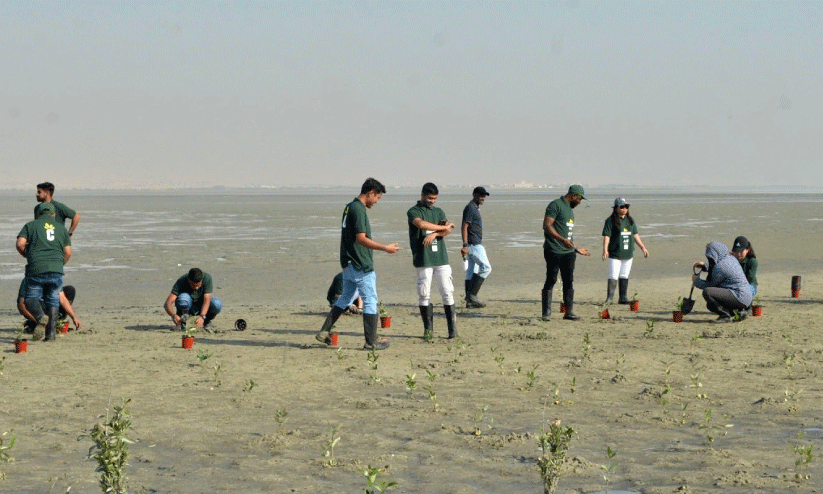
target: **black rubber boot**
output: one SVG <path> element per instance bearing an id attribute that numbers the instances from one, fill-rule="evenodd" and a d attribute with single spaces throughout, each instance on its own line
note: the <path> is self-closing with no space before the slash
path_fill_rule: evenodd
<path id="1" fill-rule="evenodd" d="M 566 308 L 566 312 L 563 319 L 570 320 L 578 320 L 580 317 L 573 313 L 574 297 L 574 289 L 563 289 L 563 295 L 564 301 Z"/>
<path id="2" fill-rule="evenodd" d="M 363 314 L 363 320 L 365 343 L 363 349 L 368 351 L 373 350 L 382 350 L 389 347 L 389 342 L 384 340 L 378 340 L 377 331 L 379 324 L 379 315 L 375 314 Z"/>
<path id="3" fill-rule="evenodd" d="M 471 279 L 466 279 L 464 280 L 465 286 L 465 295 L 466 293 L 465 299 L 468 301 L 471 291 Z"/>
<path id="4" fill-rule="evenodd" d="M 466 299 L 466 308 L 483 308 L 487 305 L 481 301 L 476 297 L 481 287 L 485 280 L 484 278 L 479 275 L 480 274 L 475 273 L 472 277 L 470 281 L 470 291 Z"/>
<path id="5" fill-rule="evenodd" d="M 607 284 L 607 296 L 605 302 L 604 300 L 604 305 L 613 303 L 613 299 L 615 290 L 617 286 L 618 282 L 617 280 L 608 279 Z"/>
<path id="6" fill-rule="evenodd" d="M 433 305 L 430 304 L 425 306 L 419 306 L 420 315 L 423 321 L 424 331 L 423 338 L 428 341 L 432 339 L 433 335 Z"/>
<path id="7" fill-rule="evenodd" d="M 323 324 L 319 333 L 314 337 L 320 342 L 330 346 L 332 344 L 332 340 L 330 334 L 331 329 L 339 318 L 345 311 L 345 309 L 341 309 L 335 305 L 332 308 Z"/>
<path id="8" fill-rule="evenodd" d="M 627 296 L 629 278 L 621 278 L 618 280 L 619 284 L 619 304 L 629 304 L 630 302 Z"/>
<path id="9" fill-rule="evenodd" d="M 59 316 L 59 306 L 53 307 L 48 307 L 48 322 L 45 331 L 45 337 L 43 341 L 52 341 L 56 340 L 57 323 Z"/>
<path id="10" fill-rule="evenodd" d="M 541 291 L 542 320 L 550 320 L 552 311 L 551 309 L 552 295 L 552 290 L 545 290 L 545 289 Z"/>
<path id="11" fill-rule="evenodd" d="M 448 339 L 453 339 L 459 336 L 457 331 L 456 316 L 455 305 L 445 305 L 444 309 L 447 322 L 448 332 Z"/>
<path id="12" fill-rule="evenodd" d="M 32 337 L 33 341 L 38 341 L 44 338 L 49 317 L 45 313 L 41 303 L 39 300 L 26 300 L 25 303 L 26 307 L 36 320 L 36 325 L 33 330 Z"/>

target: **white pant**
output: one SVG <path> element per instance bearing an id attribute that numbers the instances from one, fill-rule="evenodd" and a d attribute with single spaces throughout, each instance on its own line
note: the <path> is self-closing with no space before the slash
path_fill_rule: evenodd
<path id="1" fill-rule="evenodd" d="M 451 266 L 447 264 L 439 266 L 417 268 L 417 291 L 419 299 L 418 306 L 428 306 L 431 298 L 431 285 L 433 276 L 437 279 L 439 289 L 444 305 L 454 305 L 454 291 Z"/>
<path id="2" fill-rule="evenodd" d="M 609 258 L 609 279 L 616 280 L 619 278 L 628 279 L 631 270 L 633 258 L 632 259 L 622 260 Z"/>

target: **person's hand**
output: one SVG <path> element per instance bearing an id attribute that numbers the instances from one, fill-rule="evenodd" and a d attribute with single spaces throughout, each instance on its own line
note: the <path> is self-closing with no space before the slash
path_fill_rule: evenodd
<path id="1" fill-rule="evenodd" d="M 175 314 L 171 316 L 173 323 L 176 325 L 180 324 L 181 318 L 179 315 Z"/>
<path id="2" fill-rule="evenodd" d="M 423 244 L 424 246 L 428 246 L 432 244 L 437 237 L 437 233 L 432 233 L 423 238 Z"/>
<path id="3" fill-rule="evenodd" d="M 644 256 L 644 258 L 648 258 L 649 256 L 649 251 L 645 248 L 642 249 Z"/>
<path id="4" fill-rule="evenodd" d="M 460 252 L 461 252 L 462 257 L 465 258 L 467 255 L 468 251 L 468 247 L 463 247 Z"/>
<path id="5" fill-rule="evenodd" d="M 591 255 L 587 248 L 580 248 L 576 251 L 581 255 L 585 256 L 589 256 Z"/>
<path id="6" fill-rule="evenodd" d="M 568 248 L 574 248 L 574 243 L 569 239 L 567 238 L 562 240 L 563 244 Z"/>
<path id="7" fill-rule="evenodd" d="M 73 317 L 72 320 L 74 324 L 75 328 L 75 329 L 79 331 L 81 328 L 81 322 L 78 317 Z"/>
<path id="8" fill-rule="evenodd" d="M 607 252 L 604 250 L 602 254 L 602 259 L 604 262 L 607 258 Z"/>
<path id="9" fill-rule="evenodd" d="M 385 247 L 384 251 L 390 254 L 393 254 L 399 251 L 400 249 L 399 245 L 397 243 L 393 243 L 391 244 L 387 244 Z"/>
<path id="10" fill-rule="evenodd" d="M 204 316 L 200 315 L 197 315 L 195 321 L 196 327 L 201 328 L 204 326 L 205 320 Z"/>
<path id="11" fill-rule="evenodd" d="M 704 266 L 704 263 L 700 261 L 693 263 L 693 267 L 697 268 L 701 268 L 701 270 Z"/>

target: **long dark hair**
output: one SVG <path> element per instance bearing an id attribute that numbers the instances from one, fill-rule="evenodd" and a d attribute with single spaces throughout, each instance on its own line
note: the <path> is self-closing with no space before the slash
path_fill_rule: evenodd
<path id="1" fill-rule="evenodd" d="M 756 258 L 756 255 L 754 249 L 753 251 L 753 247 L 749 241 L 748 252 L 746 256 L 746 259 Z"/>
<path id="2" fill-rule="evenodd" d="M 620 218 L 618 212 L 618 207 L 614 206 L 611 217 L 613 224 L 615 228 L 620 228 Z M 629 221 L 630 225 L 634 225 L 634 221 L 630 214 L 629 214 L 627 210 L 627 215 L 626 217 Z"/>

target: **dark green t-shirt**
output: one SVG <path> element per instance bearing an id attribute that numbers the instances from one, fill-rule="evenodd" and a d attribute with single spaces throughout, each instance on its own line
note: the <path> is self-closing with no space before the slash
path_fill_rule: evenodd
<path id="1" fill-rule="evenodd" d="M 48 273 L 58 273 L 63 274 L 64 256 L 64 248 L 71 245 L 69 234 L 65 227 L 50 216 L 42 215 L 38 219 L 28 222 L 21 230 L 17 237 L 26 237 L 27 245 L 27 255 L 26 276 Z"/>
<path id="2" fill-rule="evenodd" d="M 204 294 L 213 292 L 213 283 L 211 275 L 204 272 L 203 282 L 198 290 L 194 290 L 191 286 L 188 280 L 188 274 L 185 274 L 176 281 L 172 289 L 171 293 L 175 295 L 179 295 L 183 293 L 189 294 L 192 298 L 193 304 L 197 301 L 202 301 Z"/>
<path id="3" fill-rule="evenodd" d="M 444 238 L 440 237 L 436 238 L 430 246 L 424 246 L 423 241 L 425 237 L 433 232 L 429 230 L 424 230 L 419 228 L 413 224 L 414 220 L 418 218 L 433 224 L 437 224 L 447 219 L 442 209 L 435 207 L 429 208 L 419 202 L 407 211 L 410 244 L 413 258 L 413 265 L 416 267 L 422 267 L 439 266 L 448 264 L 448 258 Z"/>
<path id="4" fill-rule="evenodd" d="M 758 266 L 758 262 L 757 258 L 744 258 L 741 262 L 741 266 L 743 270 L 747 280 L 751 285 L 756 286 L 758 284 L 756 276 Z"/>
<path id="5" fill-rule="evenodd" d="M 628 217 L 622 219 L 618 218 L 619 223 L 619 227 L 615 225 L 611 216 L 606 219 L 604 225 L 602 235 L 610 238 L 607 251 L 611 259 L 625 260 L 632 259 L 635 243 L 634 236 L 637 232 L 636 224 L 629 221 Z"/>
<path id="6" fill-rule="evenodd" d="M 55 220 L 61 224 L 65 225 L 65 219 L 73 219 L 76 214 L 76 211 L 61 203 L 53 200 L 50 202 L 55 209 Z M 37 206 L 35 206 L 35 219 L 37 219 L 36 210 Z"/>
<path id="7" fill-rule="evenodd" d="M 363 232 L 367 238 L 371 238 L 370 226 L 365 205 L 356 197 L 352 202 L 347 205 L 343 212 L 340 251 L 340 265 L 345 269 L 349 264 L 358 271 L 369 272 L 374 270 L 372 254 L 372 250 L 359 244 L 356 240 L 356 234 Z"/>
<path id="8" fill-rule="evenodd" d="M 574 214 L 571 206 L 562 195 L 561 197 L 551 202 L 546 208 L 545 217 L 554 218 L 554 228 L 561 237 L 566 238 L 573 242 Z M 558 240 L 551 237 L 544 230 L 544 249 L 549 249 L 552 253 L 561 255 L 574 252 L 574 248 L 568 248 Z"/>

